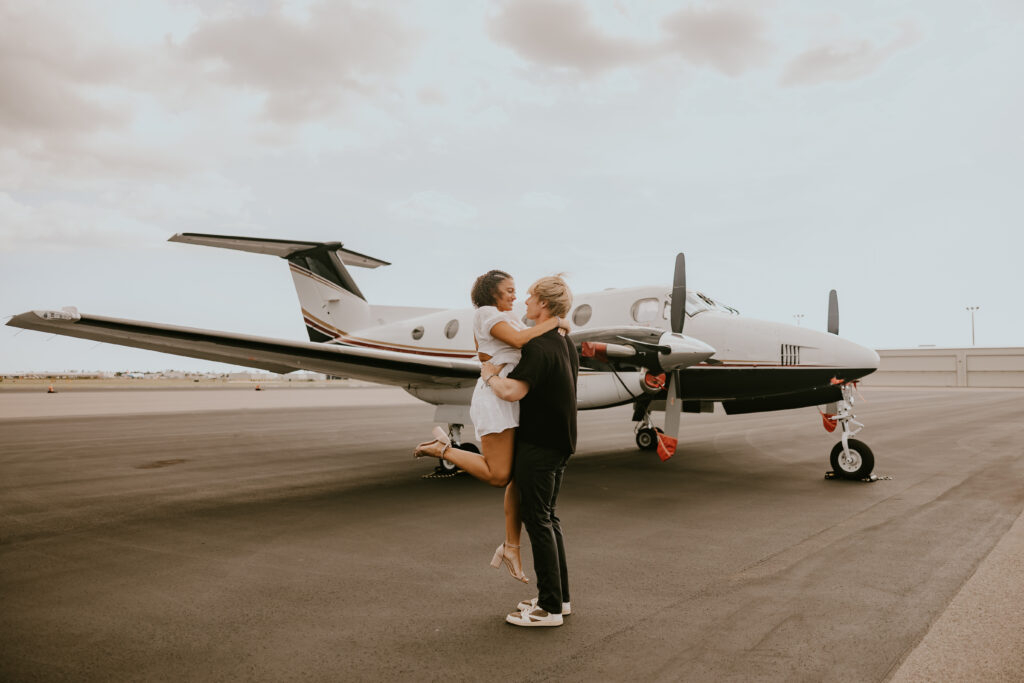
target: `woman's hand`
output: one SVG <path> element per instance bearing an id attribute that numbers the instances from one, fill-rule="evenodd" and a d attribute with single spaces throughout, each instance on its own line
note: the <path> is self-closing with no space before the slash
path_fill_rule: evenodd
<path id="1" fill-rule="evenodd" d="M 571 332 L 571 324 L 569 320 L 565 318 L 558 318 L 558 325 L 559 333 L 564 336 Z"/>

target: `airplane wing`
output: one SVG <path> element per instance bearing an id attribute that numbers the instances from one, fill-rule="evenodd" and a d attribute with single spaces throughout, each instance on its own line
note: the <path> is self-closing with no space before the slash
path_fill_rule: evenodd
<path id="1" fill-rule="evenodd" d="M 7 325 L 27 329 L 256 368 L 278 373 L 305 370 L 385 384 L 453 387 L 473 381 L 479 376 L 479 363 L 474 360 L 442 357 L 321 343 L 285 340 L 115 318 L 80 314 L 72 308 L 61 311 L 31 311 L 14 316 Z"/>

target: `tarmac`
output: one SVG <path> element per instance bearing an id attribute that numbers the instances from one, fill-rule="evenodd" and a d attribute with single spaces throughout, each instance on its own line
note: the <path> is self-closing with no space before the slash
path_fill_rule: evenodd
<path id="1" fill-rule="evenodd" d="M 635 447 L 628 407 L 580 414 L 580 449 L 570 462 L 559 503 L 570 566 L 573 612 L 558 629 L 518 629 L 504 623 L 504 614 L 535 590 L 486 565 L 502 536 L 501 492 L 469 478 L 423 479 L 431 464 L 411 458 L 412 445 L 428 437 L 433 409 L 394 389 L 154 390 L 0 393 L 0 680 L 509 680 L 1024 681 L 1024 390 L 865 388 L 857 413 L 882 480 L 868 483 L 824 479 L 835 434 L 825 433 L 815 408 L 750 415 L 684 415 L 679 452 L 667 463 Z M 534 575 L 525 543 L 526 573 Z"/>

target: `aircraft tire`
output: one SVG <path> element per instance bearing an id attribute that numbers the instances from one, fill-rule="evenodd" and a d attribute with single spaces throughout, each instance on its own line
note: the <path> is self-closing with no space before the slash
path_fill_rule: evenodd
<path id="1" fill-rule="evenodd" d="M 475 453 L 480 453 L 480 449 L 474 444 L 470 442 L 464 442 L 462 443 L 453 443 L 453 447 L 463 450 Z M 442 468 L 447 472 L 451 472 L 457 469 L 457 466 L 453 463 L 442 458 L 438 466 Z"/>
<path id="2" fill-rule="evenodd" d="M 840 462 L 843 455 L 843 446 L 841 441 L 834 446 L 830 455 L 830 463 L 835 475 L 844 479 L 859 480 L 868 477 L 872 472 L 874 465 L 874 457 L 870 448 L 864 442 L 854 439 L 849 439 L 848 444 L 852 459 L 848 462 Z"/>
<path id="3" fill-rule="evenodd" d="M 636 438 L 637 446 L 642 450 L 655 450 L 657 447 L 657 438 L 656 434 L 662 432 L 660 428 L 656 430 L 653 428 L 643 428 L 637 431 Z"/>

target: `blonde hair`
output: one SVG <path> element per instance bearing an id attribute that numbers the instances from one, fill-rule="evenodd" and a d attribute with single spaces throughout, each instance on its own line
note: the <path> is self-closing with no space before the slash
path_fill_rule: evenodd
<path id="1" fill-rule="evenodd" d="M 573 299 L 571 291 L 563 278 L 564 273 L 552 276 L 542 277 L 531 285 L 529 292 L 547 305 L 549 312 L 555 317 L 565 317 L 571 308 Z"/>

